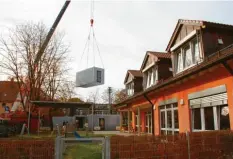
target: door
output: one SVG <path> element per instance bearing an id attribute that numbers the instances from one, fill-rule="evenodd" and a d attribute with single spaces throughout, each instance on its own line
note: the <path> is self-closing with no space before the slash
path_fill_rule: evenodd
<path id="1" fill-rule="evenodd" d="M 105 130 L 105 119 L 103 118 L 99 118 L 99 124 L 100 130 Z"/>

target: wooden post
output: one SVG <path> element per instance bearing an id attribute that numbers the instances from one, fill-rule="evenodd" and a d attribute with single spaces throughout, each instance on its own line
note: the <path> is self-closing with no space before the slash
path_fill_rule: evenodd
<path id="1" fill-rule="evenodd" d="M 128 109 L 128 133 L 130 133 L 130 111 Z"/>
<path id="2" fill-rule="evenodd" d="M 122 129 L 122 121 L 123 117 L 122 116 L 122 112 L 120 112 L 120 132 Z"/>
<path id="3" fill-rule="evenodd" d="M 39 109 L 38 116 L 38 135 L 39 137 L 40 125 L 40 111 Z"/>
<path id="4" fill-rule="evenodd" d="M 137 109 L 138 111 L 137 115 L 138 113 L 138 119 L 137 117 L 138 122 L 137 120 L 138 126 L 138 134 L 140 134 L 141 130 L 140 131 L 141 127 L 140 128 L 141 124 L 141 118 L 140 120 L 141 117 L 140 110 L 139 106 Z"/>

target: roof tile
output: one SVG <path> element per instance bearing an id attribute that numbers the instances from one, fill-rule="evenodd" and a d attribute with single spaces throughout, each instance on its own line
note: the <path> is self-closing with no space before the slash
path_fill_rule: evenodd
<path id="1" fill-rule="evenodd" d="M 19 91 L 18 87 L 17 82 L 11 81 L 0 81 L 0 102 L 14 102 L 16 98 Z"/>
<path id="2" fill-rule="evenodd" d="M 142 77 L 142 72 L 139 70 L 128 70 L 129 74 L 130 73 L 135 77 Z"/>
<path id="3" fill-rule="evenodd" d="M 150 54 L 159 58 L 166 58 L 170 59 L 171 58 L 171 54 L 170 53 L 162 52 L 156 52 L 148 51 L 148 54 Z"/>

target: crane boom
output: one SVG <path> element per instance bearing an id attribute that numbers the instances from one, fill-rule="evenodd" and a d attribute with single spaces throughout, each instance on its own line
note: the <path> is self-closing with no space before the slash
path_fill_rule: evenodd
<path id="1" fill-rule="evenodd" d="M 37 54 L 35 59 L 34 64 L 37 65 L 48 44 L 55 30 L 61 19 L 67 8 L 70 3 L 70 0 L 66 0 L 66 1 L 63 6 L 57 17 L 49 31 L 44 42 L 43 43 Z"/>

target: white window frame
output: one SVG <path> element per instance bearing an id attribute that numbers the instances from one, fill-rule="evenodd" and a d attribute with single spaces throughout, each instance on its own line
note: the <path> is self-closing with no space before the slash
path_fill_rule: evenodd
<path id="1" fill-rule="evenodd" d="M 153 67 L 149 69 L 145 72 L 146 74 L 145 78 L 146 76 L 145 82 L 146 80 L 146 89 L 149 88 L 154 85 L 158 82 L 158 69 L 157 68 L 153 68 Z"/>
<path id="2" fill-rule="evenodd" d="M 134 85 L 133 81 L 131 82 L 126 85 L 127 89 L 127 94 L 128 96 L 132 96 L 134 93 Z"/>
<path id="3" fill-rule="evenodd" d="M 162 105 L 164 106 L 164 110 L 163 108 L 162 110 L 160 105 L 160 134 L 161 132 L 161 131 L 165 131 L 167 136 L 167 131 L 172 131 L 172 134 L 176 133 L 174 132 L 179 132 L 179 129 L 175 128 L 174 112 L 174 110 L 177 110 L 178 111 L 178 105 L 177 106 L 177 107 L 173 107 L 174 104 L 176 104 L 178 103 L 174 103 L 172 104 Z M 167 112 L 170 111 L 171 111 L 172 115 L 172 128 L 168 128 L 167 123 Z M 161 119 L 162 115 L 161 116 L 162 112 L 165 112 L 165 128 L 162 128 L 162 124 L 161 126 L 162 122 L 161 123 L 162 119 L 162 117 Z M 171 106 L 171 108 L 167 108 L 167 106 Z M 178 118 L 179 120 L 179 117 Z"/>
<path id="4" fill-rule="evenodd" d="M 205 127 L 205 119 L 204 108 L 207 108 L 205 107 L 201 107 L 199 108 L 193 108 L 191 109 L 192 119 L 192 130 L 193 132 L 208 131 L 214 131 L 212 130 L 206 130 Z M 214 125 L 214 130 L 220 130 L 220 121 L 219 116 L 217 111 L 217 107 L 220 107 L 224 105 L 219 105 L 217 106 L 213 106 L 211 107 L 213 111 Z M 194 120 L 195 122 L 193 112 L 194 109 L 200 109 L 201 117 L 201 129 L 194 129 Z"/>
<path id="5" fill-rule="evenodd" d="M 197 37 L 194 38 L 189 41 L 184 45 L 174 51 L 175 53 L 175 70 L 176 74 L 177 74 L 190 68 L 194 66 L 203 61 L 202 55 L 201 53 L 200 42 L 199 42 Z M 192 54 L 191 60 L 192 58 L 192 64 L 186 67 L 185 64 L 185 53 L 184 51 L 187 46 L 189 46 L 191 50 L 191 56 Z M 195 56 L 195 49 L 194 44 L 197 43 L 199 51 L 199 57 L 198 61 L 196 61 Z M 182 69 L 178 69 L 180 68 L 177 66 L 180 66 L 179 61 L 179 55 L 177 54 L 182 54 L 180 55 L 182 59 Z"/>
<path id="6" fill-rule="evenodd" d="M 147 112 L 146 115 L 146 119 L 147 123 L 146 124 L 146 128 L 149 130 L 147 132 L 148 134 L 152 134 L 152 114 L 151 112 Z M 151 124 L 151 125 L 149 124 L 150 122 Z"/>

